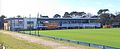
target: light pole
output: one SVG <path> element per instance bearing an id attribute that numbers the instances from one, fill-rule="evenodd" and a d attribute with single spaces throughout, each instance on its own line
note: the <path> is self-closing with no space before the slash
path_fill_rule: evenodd
<path id="1" fill-rule="evenodd" d="M 32 24 L 31 19 L 31 14 L 28 16 L 30 17 L 29 21 L 30 25 L 29 23 L 30 27 L 29 25 L 30 29 L 29 27 L 30 33 L 29 33 L 31 36 L 31 22 Z"/>
<path id="2" fill-rule="evenodd" d="M 24 30 L 23 28 L 22 32 L 25 33 L 25 26 L 24 28 L 25 22 L 24 24 L 25 21 L 24 20 L 25 18 L 23 16 L 23 22 L 22 22 Z"/>
<path id="3" fill-rule="evenodd" d="M 14 20 L 13 31 L 15 31 L 15 26 L 16 22 L 15 21 L 15 17 L 12 19 Z"/>
<path id="4" fill-rule="evenodd" d="M 38 23 L 39 12 L 38 12 L 36 20 L 36 27 L 35 34 L 37 35 Z"/>
<path id="5" fill-rule="evenodd" d="M 37 27 L 38 31 L 38 37 L 39 35 L 39 14 L 38 12 L 37 19 L 37 26 L 38 28 Z"/>

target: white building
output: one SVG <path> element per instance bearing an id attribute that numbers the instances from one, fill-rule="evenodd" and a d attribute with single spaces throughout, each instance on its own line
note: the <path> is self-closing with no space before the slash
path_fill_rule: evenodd
<path id="1" fill-rule="evenodd" d="M 10 30 L 14 30 L 27 29 L 41 29 L 39 28 L 43 29 L 48 27 L 45 26 L 45 22 L 48 23 L 52 23 L 53 22 L 57 23 L 58 28 L 88 28 L 86 27 L 100 28 L 101 27 L 101 23 L 100 23 L 96 21 L 100 18 L 11 18 L 7 19 L 9 24 L 11 25 L 9 25 L 10 27 L 9 26 Z"/>
<path id="2" fill-rule="evenodd" d="M 9 18 L 8 20 L 7 18 L 10 28 L 9 26 L 9 30 L 13 30 L 24 29 L 28 29 L 33 28 L 31 29 L 36 29 L 37 22 L 37 18 Z"/>
<path id="3" fill-rule="evenodd" d="M 31 27 L 34 29 L 36 29 L 37 22 L 37 18 L 25 18 L 23 19 L 24 21 L 24 29 L 29 29 Z M 30 27 L 30 25 L 31 25 L 31 26 Z"/>

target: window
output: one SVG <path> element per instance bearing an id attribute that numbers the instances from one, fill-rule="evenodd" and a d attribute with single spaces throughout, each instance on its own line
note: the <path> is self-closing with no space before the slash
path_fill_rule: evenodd
<path id="1" fill-rule="evenodd" d="M 27 21 L 27 28 L 29 28 L 29 29 L 34 27 L 34 22 L 32 21 Z"/>

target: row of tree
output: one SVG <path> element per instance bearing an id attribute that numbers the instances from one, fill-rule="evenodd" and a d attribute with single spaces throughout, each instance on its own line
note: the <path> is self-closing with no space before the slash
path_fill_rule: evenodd
<path id="1" fill-rule="evenodd" d="M 60 17 L 65 18 L 71 18 L 75 16 L 80 16 L 84 18 L 85 17 L 97 18 L 101 18 L 97 20 L 99 21 L 97 22 L 99 22 L 103 25 L 107 25 L 118 24 L 118 22 L 120 26 L 120 12 L 116 12 L 116 14 L 109 13 L 109 9 L 101 9 L 96 13 L 99 15 L 93 15 L 93 17 L 91 13 L 79 12 L 74 11 L 69 13 L 70 12 L 65 12 L 63 16 L 59 15 L 60 14 L 56 14 L 52 17 L 55 18 L 62 18 Z M 22 16 L 19 15 L 16 17 L 20 18 Z M 3 18 L 7 17 L 3 15 L 1 17 Z"/>
<path id="2" fill-rule="evenodd" d="M 72 16 L 83 16 L 84 17 L 86 13 L 84 12 L 78 12 L 74 11 L 70 13 L 69 12 L 65 12 L 64 16 L 58 15 L 60 14 L 56 14 L 52 17 L 55 18 L 62 18 L 60 17 L 65 18 L 72 18 Z"/>
<path id="3" fill-rule="evenodd" d="M 79 12 L 74 11 L 70 13 L 66 12 L 65 12 L 64 16 L 58 15 L 60 14 L 56 14 L 52 17 L 55 18 L 62 18 L 60 17 L 65 18 L 73 18 L 71 17 L 78 16 L 82 16 L 83 18 L 86 17 L 97 18 L 101 18 L 97 21 L 99 22 L 103 25 L 108 25 L 117 24 L 115 25 L 119 24 L 120 26 L 120 12 L 116 12 L 116 14 L 113 14 L 109 12 L 109 9 L 101 9 L 96 13 L 99 15 L 93 15 L 93 17 L 91 13 Z M 74 15 L 75 16 L 73 16 L 73 15 Z"/>
<path id="4" fill-rule="evenodd" d="M 96 17 L 100 18 L 99 22 L 103 25 L 120 25 L 120 12 L 116 12 L 116 14 L 109 13 L 109 9 L 101 9 L 97 12 L 98 14 L 98 16 Z"/>

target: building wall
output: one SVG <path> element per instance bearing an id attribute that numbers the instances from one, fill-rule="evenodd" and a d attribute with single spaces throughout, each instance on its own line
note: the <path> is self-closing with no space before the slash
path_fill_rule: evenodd
<path id="1" fill-rule="evenodd" d="M 0 29 L 4 29 L 4 18 L 1 18 L 0 16 Z"/>
<path id="2" fill-rule="evenodd" d="M 11 30 L 23 29 L 24 27 L 23 28 L 24 23 L 22 22 L 24 22 L 22 18 L 9 18 L 8 22 L 10 27 L 10 31 Z"/>
<path id="3" fill-rule="evenodd" d="M 37 20 L 36 18 L 9 18 L 8 21 L 10 28 L 10 30 L 23 29 L 28 29 L 28 25 L 31 25 L 26 23 L 29 22 L 33 22 L 32 25 L 33 23 L 33 28 L 31 29 L 36 29 L 37 22 L 36 24 Z"/>
<path id="4" fill-rule="evenodd" d="M 95 19 L 88 19 L 90 18 L 86 19 L 82 19 L 76 18 L 78 19 L 38 19 L 38 23 L 41 24 L 42 24 L 46 21 L 51 22 L 57 22 L 59 27 L 84 27 L 82 28 L 89 27 L 101 27 L 101 24 L 97 22 L 97 18 Z M 39 26 L 43 26 L 45 25 L 41 25 Z M 39 23 L 40 22 L 42 23 Z"/>
<path id="5" fill-rule="evenodd" d="M 73 24 L 62 24 L 61 28 L 62 27 L 84 27 L 82 28 L 89 27 L 101 27 L 101 24 L 99 23 L 73 23 L 75 24 L 71 23 Z"/>
<path id="6" fill-rule="evenodd" d="M 15 29 L 36 29 L 40 27 L 46 28 L 47 26 L 49 26 L 49 30 L 50 28 L 56 28 L 56 25 L 57 27 L 66 27 L 67 28 L 67 27 L 73 27 L 74 28 L 74 27 L 83 27 L 84 28 L 84 27 L 101 27 L 101 24 L 100 23 L 96 22 L 97 19 L 62 19 L 62 18 L 59 19 L 59 18 L 55 19 L 54 18 L 47 18 L 47 19 L 44 19 L 42 18 L 42 19 L 40 18 L 40 19 L 37 19 L 37 18 L 9 18 L 8 22 L 9 22 L 9 25 L 11 30 L 15 30 Z M 44 24 L 44 22 L 49 22 L 48 25 L 45 26 Z M 52 22 L 56 22 L 56 23 L 52 23 Z M 55 27 L 53 27 L 54 25 Z M 19 22 L 18 22 L 19 21 Z M 52 27 L 51 26 L 52 26 Z"/>
<path id="7" fill-rule="evenodd" d="M 28 21 L 32 21 L 33 23 L 33 29 L 36 29 L 37 23 L 37 18 L 24 18 L 24 29 L 28 29 L 28 24 L 27 23 Z"/>
<path id="8" fill-rule="evenodd" d="M 9 30 L 9 24 L 8 23 L 4 23 L 4 30 Z"/>

